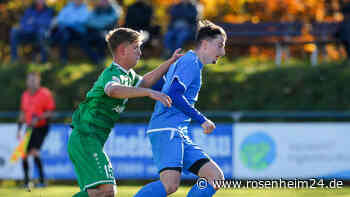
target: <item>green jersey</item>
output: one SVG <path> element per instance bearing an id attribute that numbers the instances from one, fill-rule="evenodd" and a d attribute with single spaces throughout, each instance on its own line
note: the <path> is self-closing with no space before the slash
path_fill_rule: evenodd
<path id="1" fill-rule="evenodd" d="M 73 117 L 72 125 L 79 130 L 83 132 L 93 133 L 94 132 L 105 131 L 109 133 L 111 128 L 113 128 L 116 120 L 119 118 L 120 113 L 124 111 L 126 104 L 128 99 L 118 99 L 110 97 L 105 93 L 106 87 L 112 84 L 117 84 L 130 87 L 136 87 L 141 83 L 142 77 L 138 75 L 131 69 L 128 71 L 123 68 L 117 64 L 113 62 L 112 65 L 105 69 L 94 84 L 92 89 L 87 93 L 86 98 L 79 106 L 77 110 L 74 112 Z M 91 129 L 92 126 L 95 129 Z"/>

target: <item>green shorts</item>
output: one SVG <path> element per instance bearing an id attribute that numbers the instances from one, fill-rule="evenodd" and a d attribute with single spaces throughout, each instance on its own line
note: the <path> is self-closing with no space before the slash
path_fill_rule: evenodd
<path id="1" fill-rule="evenodd" d="M 103 150 L 103 146 L 100 141 L 95 135 L 89 134 L 83 134 L 79 132 L 74 128 L 68 140 L 68 151 L 69 157 L 73 164 L 77 177 L 79 186 L 82 191 L 85 191 L 89 188 L 93 188 L 99 185 L 104 184 L 115 184 L 115 180 L 111 163 L 107 155 Z"/>

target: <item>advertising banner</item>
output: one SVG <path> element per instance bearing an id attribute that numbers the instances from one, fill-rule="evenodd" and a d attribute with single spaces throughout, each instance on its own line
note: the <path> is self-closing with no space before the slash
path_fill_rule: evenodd
<path id="1" fill-rule="evenodd" d="M 157 170 L 153 162 L 150 143 L 146 133 L 147 124 L 116 124 L 111 133 L 105 145 L 104 150 L 110 158 L 117 179 L 142 179 L 159 178 Z M 67 144 L 71 129 L 68 125 L 62 124 L 52 124 L 48 134 L 41 149 L 41 157 L 43 161 L 44 171 L 47 179 L 75 179 L 75 173 L 67 152 Z M 194 126 L 190 133 L 195 143 L 199 144 L 222 168 L 227 177 L 232 177 L 232 124 L 219 124 L 213 134 L 205 135 L 199 125 Z M 16 138 L 17 124 L 0 124 L 0 131 L 7 134 L 0 138 L 0 179 L 22 179 L 23 175 L 21 164 L 21 160 L 13 164 L 8 161 L 14 149 L 19 143 Z M 31 173 L 34 177 L 38 177 L 38 172 L 33 166 L 32 158 L 30 161 Z M 184 178 L 192 178 L 195 177 L 184 174 Z"/>
<path id="2" fill-rule="evenodd" d="M 290 179 L 297 178 L 331 178 L 350 179 L 350 154 L 349 149 L 350 131 L 349 133 L 350 123 L 241 123 L 235 125 L 234 130 L 234 173 L 234 178 L 251 179 L 261 179 L 286 178 Z"/>

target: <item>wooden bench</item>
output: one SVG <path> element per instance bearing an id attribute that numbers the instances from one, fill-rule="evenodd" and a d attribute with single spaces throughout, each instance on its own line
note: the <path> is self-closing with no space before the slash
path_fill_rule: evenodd
<path id="1" fill-rule="evenodd" d="M 314 39 L 311 43 L 315 44 L 316 48 L 315 49 L 312 53 L 311 56 L 311 64 L 315 66 L 318 62 L 318 58 L 320 52 L 324 57 L 326 53 L 325 50 L 325 45 L 330 44 L 340 44 L 339 39 L 338 41 L 335 37 L 336 32 L 337 32 L 340 25 L 340 23 L 332 22 L 324 22 L 320 23 L 312 23 L 311 26 L 310 34 L 314 37 Z"/>

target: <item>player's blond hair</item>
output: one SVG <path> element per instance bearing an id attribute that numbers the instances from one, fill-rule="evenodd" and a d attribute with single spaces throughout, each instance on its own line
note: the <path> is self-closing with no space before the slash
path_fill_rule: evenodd
<path id="1" fill-rule="evenodd" d="M 106 41 L 108 45 L 110 51 L 112 55 L 113 56 L 116 48 L 123 43 L 127 42 L 128 44 L 132 43 L 136 41 L 142 42 L 143 38 L 142 34 L 141 33 L 129 28 L 117 28 L 108 32 L 108 33 L 105 38 Z"/>

